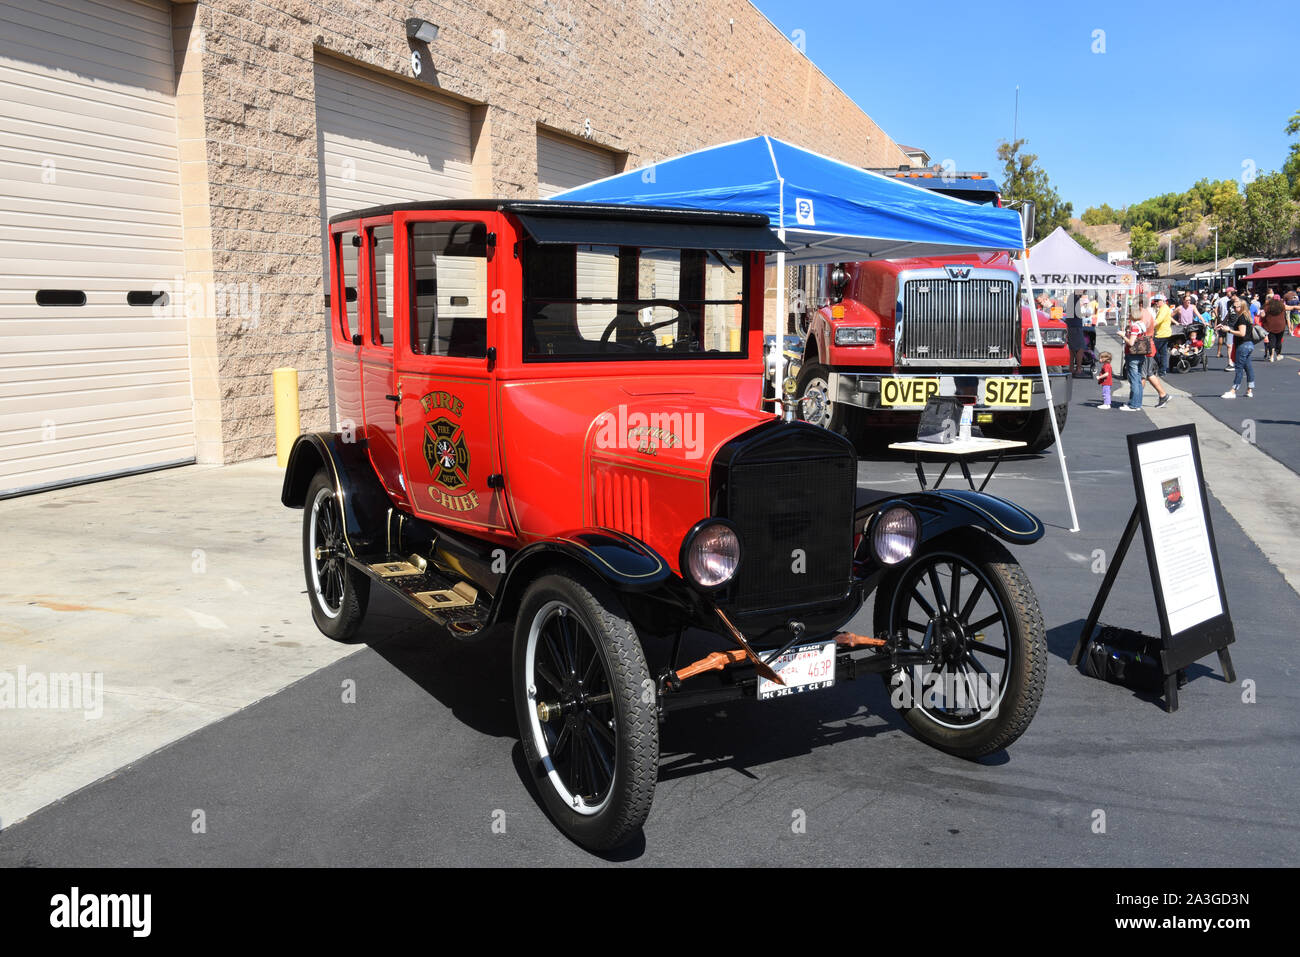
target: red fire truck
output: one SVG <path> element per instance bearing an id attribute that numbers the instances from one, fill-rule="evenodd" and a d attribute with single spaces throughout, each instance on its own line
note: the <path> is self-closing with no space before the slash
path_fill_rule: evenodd
<path id="1" fill-rule="evenodd" d="M 931 395 L 966 397 L 975 406 L 974 420 L 986 436 L 1023 440 L 1034 453 L 1050 447 L 1054 441 L 1031 323 L 1030 304 L 1022 293 L 1019 273 L 1008 252 L 838 264 L 825 272 L 824 296 L 829 303 L 812 316 L 800 359 L 791 370 L 804 419 L 854 438 L 866 424 L 913 426 Z M 969 201 L 1002 205 L 997 184 L 984 173 L 950 173 L 912 169 L 874 171 Z M 1065 323 L 1040 312 L 1039 319 L 1058 425 L 1063 428 L 1072 388 Z"/>

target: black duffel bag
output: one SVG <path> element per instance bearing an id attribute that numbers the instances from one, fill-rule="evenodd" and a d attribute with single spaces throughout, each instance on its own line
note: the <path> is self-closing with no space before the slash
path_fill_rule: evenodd
<path id="1" fill-rule="evenodd" d="M 1080 663 L 1081 669 L 1086 675 L 1137 690 L 1160 694 L 1164 688 L 1164 674 L 1160 656 L 1161 644 L 1159 639 L 1131 630 L 1103 624 L 1097 634 L 1087 645 Z"/>

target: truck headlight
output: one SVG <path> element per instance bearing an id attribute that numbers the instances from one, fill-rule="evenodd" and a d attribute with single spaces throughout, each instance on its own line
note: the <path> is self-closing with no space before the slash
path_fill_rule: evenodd
<path id="1" fill-rule="evenodd" d="M 680 565 L 682 572 L 697 586 L 707 589 L 717 588 L 732 579 L 737 569 L 741 558 L 741 550 L 738 535 L 730 523 L 721 519 L 707 519 L 697 524 L 686 536 L 682 544 Z"/>
<path id="2" fill-rule="evenodd" d="M 1059 346 L 1067 345 L 1067 330 L 1055 329 L 1042 329 L 1044 347 Z M 1029 328 L 1025 333 L 1024 342 L 1026 346 L 1033 346 L 1037 344 L 1033 329 Z"/>
<path id="3" fill-rule="evenodd" d="M 919 522 L 915 513 L 909 508 L 901 506 L 889 508 L 879 515 L 874 524 L 871 535 L 871 545 L 874 555 L 881 564 L 888 565 L 897 564 L 909 558 L 915 550 L 919 536 Z"/>
<path id="4" fill-rule="evenodd" d="M 847 326 L 837 328 L 835 334 L 835 342 L 836 346 L 857 345 L 874 345 L 876 341 L 876 327 L 857 327 Z"/>

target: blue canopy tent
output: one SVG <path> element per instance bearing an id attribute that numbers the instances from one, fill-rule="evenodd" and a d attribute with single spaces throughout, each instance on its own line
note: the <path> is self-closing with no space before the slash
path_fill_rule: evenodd
<path id="1" fill-rule="evenodd" d="M 766 135 L 702 149 L 554 194 L 553 200 L 696 208 L 765 214 L 787 252 L 777 254 L 776 302 L 785 303 L 785 265 L 1006 250 L 1026 250 L 1020 215 L 1009 209 L 972 203 L 844 163 Z M 1075 531 L 1078 527 L 1058 426 L 1050 415 Z M 1037 312 L 1032 312 L 1042 375 L 1050 409 L 1053 403 L 1037 323 Z M 778 349 L 777 384 L 783 378 L 784 356 Z M 1024 273 L 1025 288 L 1030 288 L 1030 276 Z"/>
<path id="2" fill-rule="evenodd" d="M 551 199 L 714 209 L 765 214 L 789 249 L 784 258 L 786 265 L 889 257 L 938 255 L 952 252 L 1024 249 L 1019 216 L 1011 210 L 966 202 L 832 159 L 764 135 L 700 150 L 558 193 Z"/>

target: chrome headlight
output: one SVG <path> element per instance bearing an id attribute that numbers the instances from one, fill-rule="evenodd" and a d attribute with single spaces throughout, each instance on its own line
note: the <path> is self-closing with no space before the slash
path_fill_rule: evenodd
<path id="1" fill-rule="evenodd" d="M 837 328 L 835 334 L 835 342 L 836 346 L 857 345 L 874 345 L 876 341 L 876 327 L 857 327 L 847 326 Z"/>
<path id="2" fill-rule="evenodd" d="M 1043 345 L 1046 347 L 1067 345 L 1067 330 L 1055 329 L 1042 329 L 1043 339 Z M 1026 346 L 1033 346 L 1037 344 L 1033 329 L 1029 328 L 1025 333 L 1024 342 Z"/>
<path id="3" fill-rule="evenodd" d="M 680 566 L 683 575 L 699 587 L 707 589 L 717 588 L 731 580 L 737 570 L 741 557 L 741 550 L 738 536 L 731 523 L 721 519 L 707 519 L 697 524 L 686 536 L 681 549 Z"/>
<path id="4" fill-rule="evenodd" d="M 886 510 L 877 517 L 871 532 L 871 546 L 876 559 L 883 565 L 894 565 L 906 560 L 914 553 L 918 542 L 920 523 L 914 511 L 902 506 L 896 506 Z"/>

